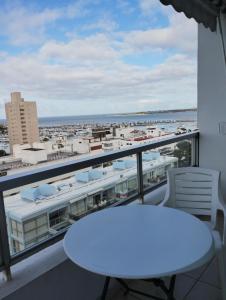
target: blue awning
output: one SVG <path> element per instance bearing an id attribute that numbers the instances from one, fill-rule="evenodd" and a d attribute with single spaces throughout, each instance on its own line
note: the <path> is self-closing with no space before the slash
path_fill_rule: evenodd
<path id="1" fill-rule="evenodd" d="M 182 12 L 189 18 L 194 18 L 198 23 L 202 23 L 205 27 L 210 28 L 211 31 L 216 31 L 217 19 L 217 18 L 220 14 L 221 13 L 225 14 L 226 12 L 226 0 L 160 0 L 161 3 L 165 5 L 172 5 L 177 12 Z"/>

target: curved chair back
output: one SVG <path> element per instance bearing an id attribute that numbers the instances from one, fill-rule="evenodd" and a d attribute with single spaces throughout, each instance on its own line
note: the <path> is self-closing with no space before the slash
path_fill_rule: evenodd
<path id="1" fill-rule="evenodd" d="M 192 214 L 197 215 L 210 215 L 213 223 L 215 224 L 216 220 L 216 216 L 217 210 L 221 208 L 221 204 L 219 198 L 219 182 L 220 174 L 218 171 L 206 169 L 195 167 L 188 167 L 184 168 L 176 168 L 168 170 L 167 176 L 168 178 L 168 186 L 166 195 L 163 204 L 172 207 L 178 208 Z"/>

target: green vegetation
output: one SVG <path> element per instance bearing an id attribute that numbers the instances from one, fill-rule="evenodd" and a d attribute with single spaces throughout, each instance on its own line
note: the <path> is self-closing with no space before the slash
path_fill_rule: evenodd
<path id="1" fill-rule="evenodd" d="M 6 150 L 0 150 L 0 157 L 5 156 L 7 155 L 5 151 Z"/>
<path id="2" fill-rule="evenodd" d="M 178 158 L 178 166 L 181 167 L 186 167 L 191 165 L 191 144 L 190 142 L 185 140 L 185 141 L 178 142 L 173 152 L 173 156 Z"/>
<path id="3" fill-rule="evenodd" d="M 6 134 L 7 132 L 7 128 L 4 124 L 0 124 L 0 134 Z"/>

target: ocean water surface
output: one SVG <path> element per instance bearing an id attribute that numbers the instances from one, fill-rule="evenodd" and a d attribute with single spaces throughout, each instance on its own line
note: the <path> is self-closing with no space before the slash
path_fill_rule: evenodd
<path id="1" fill-rule="evenodd" d="M 184 112 L 168 112 L 145 114 L 123 114 L 125 115 L 120 114 L 116 115 L 117 114 L 94 115 L 80 116 L 73 116 L 51 117 L 43 117 L 39 118 L 39 126 L 43 127 L 52 126 L 84 124 L 111 124 L 132 123 L 153 121 L 154 122 L 166 122 L 173 121 L 177 120 L 181 122 L 185 121 L 196 122 L 197 118 L 197 111 L 186 111 Z"/>

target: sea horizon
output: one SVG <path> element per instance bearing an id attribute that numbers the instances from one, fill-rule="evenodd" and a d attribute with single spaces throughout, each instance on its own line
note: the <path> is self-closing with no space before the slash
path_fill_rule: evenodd
<path id="1" fill-rule="evenodd" d="M 197 121 L 197 112 L 195 111 L 170 112 L 166 111 L 166 112 L 147 113 L 143 114 L 136 113 L 132 114 L 100 114 L 96 115 L 96 114 L 92 115 L 68 116 L 42 117 L 38 118 L 39 124 L 40 127 L 51 126 L 78 125 L 83 125 L 88 124 L 92 125 L 97 124 L 101 125 L 108 124 L 115 124 L 145 122 L 168 122 L 178 121 L 195 122 Z"/>
<path id="2" fill-rule="evenodd" d="M 125 123 L 127 124 L 132 123 L 143 122 L 164 123 L 177 121 L 196 122 L 197 120 L 197 112 L 195 108 L 190 109 L 172 110 L 162 110 L 146 112 L 122 113 L 103 114 L 83 115 L 76 115 L 40 117 L 38 119 L 39 127 L 61 126 L 78 125 L 93 125 L 97 124 L 101 125 L 108 124 L 120 124 Z M 0 123 L 6 124 L 6 119 L 0 119 Z"/>

